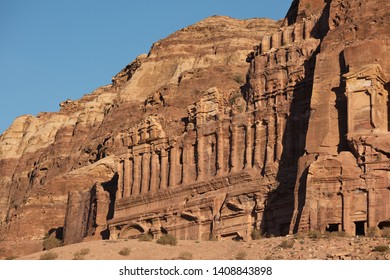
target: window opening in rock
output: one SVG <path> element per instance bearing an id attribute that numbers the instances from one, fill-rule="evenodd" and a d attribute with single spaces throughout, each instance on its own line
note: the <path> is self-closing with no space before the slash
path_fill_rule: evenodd
<path id="1" fill-rule="evenodd" d="M 337 223 L 335 224 L 328 224 L 328 225 L 326 229 L 327 232 L 335 232 L 339 231 L 339 224 Z"/>
<path id="2" fill-rule="evenodd" d="M 390 221 L 381 221 L 378 225 L 379 229 L 390 228 Z"/>

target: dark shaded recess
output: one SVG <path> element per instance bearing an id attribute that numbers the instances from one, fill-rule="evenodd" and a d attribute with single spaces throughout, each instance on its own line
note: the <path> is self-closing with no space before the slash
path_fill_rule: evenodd
<path id="1" fill-rule="evenodd" d="M 283 149 L 279 169 L 276 178 L 280 185 L 273 192 L 269 193 L 265 206 L 263 219 L 261 223 L 260 228 L 265 234 L 279 236 L 289 234 L 289 229 L 291 225 L 294 211 L 294 192 L 295 184 L 298 178 L 298 203 L 297 207 L 298 211 L 293 230 L 293 233 L 297 232 L 301 221 L 302 213 L 305 204 L 306 196 L 308 167 L 304 171 L 299 179 L 298 177 L 298 160 L 305 152 L 306 140 L 310 115 L 310 107 L 312 94 L 314 74 L 317 54 L 320 52 L 320 45 L 313 53 L 311 57 L 304 63 L 305 77 L 300 83 L 296 85 L 293 94 L 292 102 L 290 108 L 291 113 L 287 119 L 286 126 L 282 139 Z M 312 31 L 312 36 L 318 39 L 324 38 L 329 30 L 328 21 L 331 1 L 327 0 L 321 16 Z M 297 16 L 295 10 L 300 1 L 294 1 L 288 13 L 287 19 L 292 21 Z"/>
<path id="2" fill-rule="evenodd" d="M 327 232 L 338 232 L 339 230 L 339 224 L 337 223 L 335 224 L 329 224 L 327 228 L 326 229 Z"/>
<path id="3" fill-rule="evenodd" d="M 388 131 L 390 131 L 390 82 L 388 83 L 386 83 L 384 87 L 387 92 L 388 99 L 387 102 L 388 115 L 386 116 L 388 117 L 387 121 L 388 127 Z"/>
<path id="4" fill-rule="evenodd" d="M 390 228 L 390 220 L 386 220 L 388 221 L 381 221 L 378 225 L 379 229 Z"/>
<path id="5" fill-rule="evenodd" d="M 287 13 L 286 18 L 289 26 L 295 23 L 297 19 L 298 14 L 299 0 L 294 0 L 289 9 Z"/>
<path id="6" fill-rule="evenodd" d="M 365 221 L 358 221 L 354 222 L 355 224 L 355 235 L 358 236 L 364 236 L 365 234 Z"/>
<path id="7" fill-rule="evenodd" d="M 55 237 L 55 238 L 61 240 L 63 240 L 63 233 L 64 229 L 63 227 L 59 227 L 57 228 L 52 228 L 48 231 L 48 235 L 51 236 L 53 233 Z"/>
<path id="8" fill-rule="evenodd" d="M 338 145 L 338 153 L 345 151 L 350 151 L 347 138 L 348 128 L 348 119 L 347 98 L 345 93 L 346 91 L 346 82 L 344 78 L 343 79 L 343 74 L 347 74 L 349 70 L 345 62 L 344 53 L 343 51 L 339 54 L 340 74 L 340 82 L 339 87 L 333 88 L 332 89 L 336 96 L 336 102 L 335 107 L 338 112 L 338 119 L 339 137 L 340 141 Z"/>
<path id="9" fill-rule="evenodd" d="M 102 183 L 103 189 L 107 192 L 109 193 L 110 202 L 106 218 L 107 221 L 113 218 L 114 216 L 115 206 L 116 194 L 118 190 L 118 174 L 116 173 L 110 181 Z M 103 240 L 109 239 L 110 235 L 110 232 L 108 228 L 100 232 L 100 234 Z"/>

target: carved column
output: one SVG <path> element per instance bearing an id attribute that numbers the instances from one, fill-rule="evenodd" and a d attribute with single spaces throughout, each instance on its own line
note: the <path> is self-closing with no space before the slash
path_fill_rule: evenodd
<path id="1" fill-rule="evenodd" d="M 218 167 L 217 174 L 220 175 L 225 173 L 224 154 L 224 141 L 223 128 L 222 124 L 218 127 L 217 136 L 217 161 Z"/>
<path id="2" fill-rule="evenodd" d="M 117 163 L 118 177 L 118 182 L 116 196 L 116 200 L 118 200 L 122 198 L 123 196 L 123 162 L 122 160 Z"/>
<path id="3" fill-rule="evenodd" d="M 270 49 L 270 36 L 265 36 L 262 38 L 261 47 L 261 52 L 262 54 L 269 51 Z"/>
<path id="4" fill-rule="evenodd" d="M 283 29 L 282 38 L 282 45 L 287 45 L 291 43 L 292 43 L 293 39 L 293 33 L 292 35 L 293 31 L 292 29 L 289 25 L 289 27 L 285 27 L 284 31 Z"/>
<path id="5" fill-rule="evenodd" d="M 148 192 L 149 190 L 150 171 L 150 153 L 147 152 L 142 155 L 142 174 L 141 189 L 141 193 L 144 194 Z"/>
<path id="6" fill-rule="evenodd" d="M 150 187 L 150 191 L 152 192 L 156 192 L 158 188 L 159 178 L 158 173 L 159 175 L 159 157 L 157 153 L 153 152 L 151 156 L 151 170 Z"/>
<path id="7" fill-rule="evenodd" d="M 123 193 L 123 197 L 130 197 L 131 191 L 132 168 L 132 164 L 129 158 L 129 156 L 127 156 L 124 161 L 124 174 L 123 178 L 124 182 Z"/>
<path id="8" fill-rule="evenodd" d="M 132 194 L 135 196 L 139 195 L 140 193 L 141 182 L 140 181 L 141 169 L 140 171 L 141 163 L 141 158 L 140 156 L 135 154 L 134 156 L 133 179 L 133 189 Z"/>
<path id="9" fill-rule="evenodd" d="M 202 134 L 198 131 L 197 134 L 197 157 L 198 163 L 197 161 L 198 173 L 197 180 L 202 180 L 204 177 L 204 138 Z"/>
<path id="10" fill-rule="evenodd" d="M 313 21 L 311 20 L 307 20 L 305 21 L 304 22 L 304 39 L 308 39 L 311 38 L 311 32 L 313 28 Z"/>
<path id="11" fill-rule="evenodd" d="M 302 24 L 298 23 L 299 24 L 295 24 L 294 30 L 293 35 L 294 33 L 294 42 L 301 42 L 303 39 L 303 28 Z"/>
<path id="12" fill-rule="evenodd" d="M 238 133 L 238 128 L 236 125 L 232 125 L 231 128 L 231 134 L 232 132 L 231 139 L 231 144 L 230 142 L 231 148 L 231 153 L 230 157 L 231 161 L 231 171 L 236 171 L 237 169 L 238 162 L 237 161 L 237 151 L 238 139 L 237 141 Z"/>
<path id="13" fill-rule="evenodd" d="M 185 145 L 183 147 L 183 178 L 182 180 L 183 184 L 187 184 L 189 181 L 189 170 L 192 158 L 191 160 L 190 158 L 190 154 L 191 148 Z"/>
<path id="14" fill-rule="evenodd" d="M 246 127 L 246 156 L 245 168 L 251 168 L 252 166 L 252 154 L 253 150 L 252 135 L 252 127 L 251 120 L 248 120 Z"/>
<path id="15" fill-rule="evenodd" d="M 367 200 L 368 198 L 368 207 L 367 211 L 368 213 L 367 222 L 367 226 L 370 227 L 374 227 L 376 226 L 375 211 L 375 190 L 373 189 L 369 189 L 367 195 L 368 195 Z"/>
<path id="16" fill-rule="evenodd" d="M 344 191 L 343 194 L 343 230 L 350 234 L 354 234 L 352 231 L 351 227 L 350 218 L 350 193 L 346 191 Z"/>
<path id="17" fill-rule="evenodd" d="M 168 158 L 167 151 L 163 149 L 162 151 L 161 149 L 161 166 L 160 170 L 161 172 L 161 176 L 160 189 L 166 189 L 168 185 L 168 179 L 167 175 L 168 171 Z"/>
<path id="18" fill-rule="evenodd" d="M 270 119 L 267 124 L 267 136 L 268 140 L 267 155 L 267 162 L 270 163 L 274 162 L 275 143 L 275 121 L 273 117 L 271 115 Z"/>
<path id="19" fill-rule="evenodd" d="M 178 163 L 177 152 L 177 147 L 171 147 L 170 152 L 170 160 L 169 167 L 170 165 L 169 176 L 169 186 L 176 186 L 177 182 L 176 175 L 177 170 L 176 169 Z"/>

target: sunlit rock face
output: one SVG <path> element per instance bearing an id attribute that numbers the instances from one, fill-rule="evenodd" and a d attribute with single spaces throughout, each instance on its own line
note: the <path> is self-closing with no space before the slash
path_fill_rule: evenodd
<path id="1" fill-rule="evenodd" d="M 97 239 L 136 238 L 148 232 L 155 238 L 168 232 L 181 239 L 206 240 L 211 238 L 250 239 L 252 230 L 258 229 L 267 234 L 281 235 L 312 230 L 344 231 L 350 234 L 364 234 L 368 227 L 388 226 L 390 218 L 389 159 L 390 151 L 389 122 L 389 23 L 389 4 L 385 2 L 344 0 L 340 1 L 294 1 L 285 19 L 278 22 L 265 19 L 237 20 L 226 17 L 211 17 L 176 32 L 153 45 L 148 55 L 140 55 L 113 78 L 112 84 L 100 88 L 78 100 L 68 100 L 61 103 L 59 112 L 19 117 L 0 139 L 0 234 L 4 250 L 0 254 L 7 256 L 9 248 L 24 253 L 40 250 L 43 237 L 47 234 L 55 235 L 67 244 Z"/>

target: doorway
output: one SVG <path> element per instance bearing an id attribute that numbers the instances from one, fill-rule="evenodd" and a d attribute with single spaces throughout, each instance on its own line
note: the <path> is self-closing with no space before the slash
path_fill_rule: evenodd
<path id="1" fill-rule="evenodd" d="M 355 235 L 358 236 L 365 236 L 365 221 L 358 221 L 354 222 L 355 224 Z"/>

